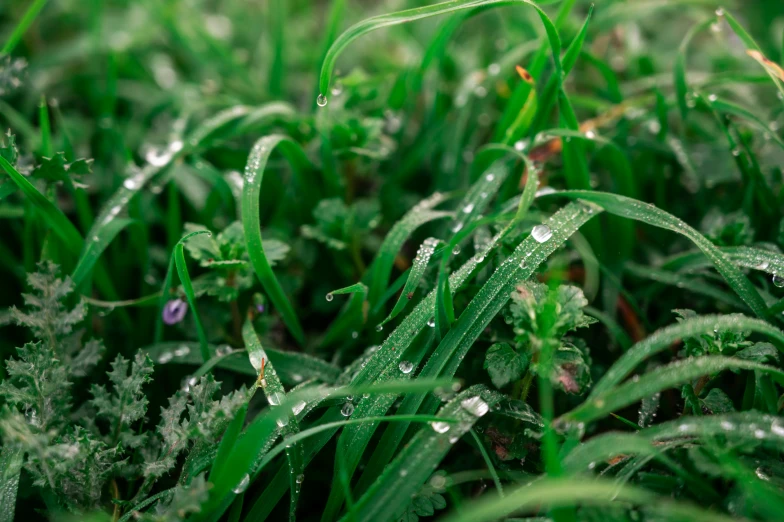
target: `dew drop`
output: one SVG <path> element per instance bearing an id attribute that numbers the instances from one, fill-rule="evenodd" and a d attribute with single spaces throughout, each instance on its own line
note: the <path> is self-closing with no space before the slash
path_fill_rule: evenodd
<path id="1" fill-rule="evenodd" d="M 243 478 L 241 480 L 233 490 L 234 494 L 240 494 L 244 492 L 247 488 L 249 484 L 250 478 L 248 474 L 245 474 Z"/>
<path id="2" fill-rule="evenodd" d="M 295 479 L 297 484 L 299 484 L 303 483 L 304 479 L 304 474 L 299 474 Z"/>
<path id="3" fill-rule="evenodd" d="M 376 332 L 380 332 L 383 331 L 383 326 L 384 325 L 380 324 L 376 326 L 375 329 Z"/>
<path id="4" fill-rule="evenodd" d="M 777 274 L 774 274 L 772 278 L 772 282 L 775 287 L 780 288 L 784 287 L 784 277 L 781 276 Z"/>
<path id="5" fill-rule="evenodd" d="M 470 213 L 474 210 L 475 206 L 473 203 L 470 203 L 463 207 L 462 212 L 466 214 L 468 214 Z"/>
<path id="6" fill-rule="evenodd" d="M 434 431 L 441 434 L 445 433 L 449 431 L 450 427 L 449 423 L 444 422 L 440 421 L 435 421 L 430 423 Z"/>
<path id="7" fill-rule="evenodd" d="M 490 173 L 485 176 L 486 181 L 490 182 L 494 180 L 495 178 L 494 174 Z"/>
<path id="8" fill-rule="evenodd" d="M 164 352 L 159 356 L 158 361 L 161 364 L 165 364 L 172 360 L 174 355 L 170 352 Z"/>
<path id="9" fill-rule="evenodd" d="M 524 140 L 518 140 L 514 145 L 515 150 L 521 152 L 525 149 L 525 145 L 526 145 Z"/>
<path id="10" fill-rule="evenodd" d="M 304 409 L 306 406 L 306 402 L 304 401 L 300 401 L 294 405 L 291 409 L 293 414 L 296 415 L 300 414 Z"/>
<path id="11" fill-rule="evenodd" d="M 278 417 L 276 420 L 276 425 L 277 423 L 278 427 L 282 428 L 288 425 L 289 421 L 288 416 L 283 415 L 285 416 Z"/>
<path id="12" fill-rule="evenodd" d="M 327 105 L 328 101 L 326 96 L 322 94 L 319 94 L 317 98 L 317 104 L 319 107 L 323 107 Z"/>
<path id="13" fill-rule="evenodd" d="M 461 249 L 459 245 L 457 245 L 453 248 L 452 253 L 454 255 L 459 255 L 461 251 Z"/>
<path id="14" fill-rule="evenodd" d="M 181 346 L 177 348 L 174 352 L 174 356 L 180 357 L 188 355 L 190 352 L 190 348 L 186 345 L 181 345 Z"/>
<path id="15" fill-rule="evenodd" d="M 427 322 L 427 326 L 431 327 L 431 328 L 435 327 L 435 321 L 434 317 L 431 317 Z"/>
<path id="16" fill-rule="evenodd" d="M 353 414 L 354 410 L 354 405 L 350 402 L 346 402 L 341 409 L 341 414 L 345 417 L 349 417 Z"/>
<path id="17" fill-rule="evenodd" d="M 462 408 L 476 417 L 481 417 L 485 415 L 489 410 L 489 406 L 482 398 L 478 396 L 474 396 L 461 401 L 461 406 Z"/>
<path id="18" fill-rule="evenodd" d="M 501 67 L 498 63 L 493 63 L 488 66 L 488 73 L 492 76 L 497 76 L 501 71 Z"/>
<path id="19" fill-rule="evenodd" d="M 399 365 L 399 367 L 400 371 L 404 374 L 409 374 L 413 370 L 414 366 L 412 362 L 408 361 L 401 361 Z"/>
<path id="20" fill-rule="evenodd" d="M 543 243 L 549 240 L 552 236 L 552 232 L 548 225 L 538 225 L 533 228 L 531 233 L 532 237 L 539 243 Z"/>
<path id="21" fill-rule="evenodd" d="M 721 17 L 723 17 L 725 13 L 723 8 L 719 7 L 720 8 L 717 8 L 715 12 L 716 16 Z"/>
<path id="22" fill-rule="evenodd" d="M 718 98 L 716 94 L 711 94 L 708 96 L 708 100 L 711 102 L 713 102 L 717 101 Z"/>
<path id="23" fill-rule="evenodd" d="M 274 392 L 269 394 L 267 398 L 270 405 L 277 406 L 281 404 L 281 398 L 282 400 L 281 394 L 277 392 Z"/>
<path id="24" fill-rule="evenodd" d="M 327 293 L 325 297 L 326 301 L 330 302 L 334 299 L 334 295 L 331 293 Z"/>

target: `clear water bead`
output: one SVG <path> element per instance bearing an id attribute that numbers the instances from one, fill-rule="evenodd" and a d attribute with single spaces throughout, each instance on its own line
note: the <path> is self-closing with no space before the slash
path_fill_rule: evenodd
<path id="1" fill-rule="evenodd" d="M 326 301 L 330 302 L 334 299 L 334 295 L 331 293 L 327 293 L 325 297 Z"/>
<path id="2" fill-rule="evenodd" d="M 289 421 L 289 420 L 287 416 L 282 416 L 276 419 L 276 424 L 280 427 L 282 428 L 288 425 Z"/>
<path id="3" fill-rule="evenodd" d="M 774 274 L 772 278 L 772 282 L 775 287 L 780 288 L 784 287 L 784 277 L 781 276 L 777 274 Z"/>
<path id="4" fill-rule="evenodd" d="M 234 494 L 240 494 L 244 492 L 247 488 L 249 484 L 250 480 L 249 474 L 245 474 L 243 478 L 241 480 L 233 490 Z"/>
<path id="5" fill-rule="evenodd" d="M 449 431 L 450 427 L 449 423 L 444 422 L 440 421 L 435 421 L 430 423 L 434 431 L 441 434 L 445 433 Z"/>
<path id="6" fill-rule="evenodd" d="M 482 398 L 478 396 L 474 396 L 461 401 L 461 407 L 468 412 L 477 417 L 481 417 L 485 415 L 489 410 L 489 406 Z"/>
<path id="7" fill-rule="evenodd" d="M 326 96 L 322 94 L 319 94 L 317 98 L 317 104 L 319 107 L 323 107 L 327 105 L 328 101 Z"/>
<path id="8" fill-rule="evenodd" d="M 281 402 L 282 398 L 280 393 L 274 392 L 270 394 L 269 393 L 268 400 L 269 404 L 275 406 L 277 406 L 281 404 Z"/>
<path id="9" fill-rule="evenodd" d="M 531 233 L 532 237 L 539 243 L 543 243 L 549 240 L 552 236 L 552 232 L 548 225 L 538 225 L 533 228 Z"/>
<path id="10" fill-rule="evenodd" d="M 401 361 L 399 365 L 399 367 L 400 371 L 404 374 L 409 374 L 413 370 L 414 366 L 412 362 L 408 361 Z"/>
<path id="11" fill-rule="evenodd" d="M 427 322 L 427 326 L 431 327 L 431 328 L 435 327 L 435 321 L 434 317 L 431 317 Z"/>
<path id="12" fill-rule="evenodd" d="M 353 414 L 354 410 L 354 405 L 350 402 L 346 402 L 341 409 L 341 414 L 345 417 L 349 417 Z"/>
<path id="13" fill-rule="evenodd" d="M 296 415 L 300 414 L 304 409 L 306 406 L 306 402 L 304 401 L 300 401 L 294 405 L 291 409 L 293 414 Z"/>

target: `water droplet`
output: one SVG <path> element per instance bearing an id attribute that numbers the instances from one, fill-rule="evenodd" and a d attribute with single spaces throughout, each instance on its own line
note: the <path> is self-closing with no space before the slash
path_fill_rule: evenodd
<path id="1" fill-rule="evenodd" d="M 319 107 L 323 107 L 327 105 L 328 101 L 326 96 L 322 94 L 319 94 L 317 98 L 317 104 Z"/>
<path id="2" fill-rule="evenodd" d="M 399 365 L 399 367 L 400 371 L 404 374 L 409 374 L 413 370 L 414 366 L 412 362 L 408 361 L 401 361 Z"/>
<path id="3" fill-rule="evenodd" d="M 334 299 L 334 295 L 331 293 L 327 293 L 325 297 L 326 301 L 330 302 Z"/>
<path id="4" fill-rule="evenodd" d="M 434 431 L 441 434 L 445 433 L 449 431 L 450 427 L 449 423 L 444 422 L 440 421 L 435 421 L 430 423 Z"/>
<path id="5" fill-rule="evenodd" d="M 595 132 L 591 130 L 589 130 L 585 132 L 585 136 L 589 139 L 594 139 L 596 136 Z"/>
<path id="6" fill-rule="evenodd" d="M 227 344 L 223 344 L 223 345 L 218 346 L 216 350 L 216 356 L 225 356 L 230 354 L 233 352 L 233 348 Z"/>
<path id="7" fill-rule="evenodd" d="M 161 364 L 165 364 L 172 360 L 174 355 L 170 352 L 164 352 L 159 356 L 158 361 Z"/>
<path id="8" fill-rule="evenodd" d="M 331 89 L 331 94 L 334 96 L 338 96 L 341 94 L 342 94 L 343 89 L 341 85 L 337 84 L 339 85 L 337 85 Z"/>
<path id="9" fill-rule="evenodd" d="M 463 207 L 462 212 L 466 214 L 468 214 L 472 212 L 475 207 L 476 206 L 472 203 L 470 203 Z"/>
<path id="10" fill-rule="evenodd" d="M 192 387 L 197 383 L 197 378 L 192 376 L 193 377 L 187 377 L 183 379 L 181 390 L 187 393 L 190 392 Z"/>
<path id="11" fill-rule="evenodd" d="M 489 411 L 489 407 L 487 403 L 479 396 L 474 396 L 461 401 L 461 407 L 473 415 L 477 417 L 482 417 Z"/>
<path id="12" fill-rule="evenodd" d="M 359 335 L 360 334 L 356 331 L 353 331 L 351 334 L 352 339 L 357 339 Z"/>
<path id="13" fill-rule="evenodd" d="M 721 17 L 725 16 L 724 15 L 724 9 L 720 7 L 718 8 L 717 8 L 715 12 L 716 16 Z"/>
<path id="14" fill-rule="evenodd" d="M 296 478 L 295 480 L 297 484 L 301 484 L 304 480 L 304 474 L 299 474 Z"/>
<path id="15" fill-rule="evenodd" d="M 734 148 L 731 152 L 734 157 L 739 157 L 741 154 L 741 152 L 739 148 Z"/>
<path id="16" fill-rule="evenodd" d="M 234 494 L 240 494 L 244 492 L 247 488 L 249 484 L 250 478 L 248 474 L 245 474 L 243 478 L 241 480 L 233 490 Z"/>
<path id="17" fill-rule="evenodd" d="M 376 326 L 375 329 L 376 332 L 380 332 L 383 331 L 383 326 L 384 325 L 380 324 Z"/>
<path id="18" fill-rule="evenodd" d="M 278 417 L 276 420 L 276 425 L 277 423 L 278 427 L 282 428 L 288 425 L 289 421 L 288 416 L 283 415 L 285 416 Z"/>
<path id="19" fill-rule="evenodd" d="M 501 67 L 498 63 L 493 63 L 488 66 L 488 71 L 489 75 L 493 76 L 497 76 L 500 72 L 501 71 Z"/>
<path id="20" fill-rule="evenodd" d="M 453 248 L 452 253 L 454 255 L 459 255 L 461 251 L 461 249 L 459 245 L 457 245 Z"/>
<path id="21" fill-rule="evenodd" d="M 716 94 L 711 94 L 708 96 L 708 100 L 711 102 L 713 102 L 717 101 L 718 98 Z"/>
<path id="22" fill-rule="evenodd" d="M 452 444 L 456 443 L 459 439 L 460 438 L 459 435 L 454 435 L 449 437 L 449 443 Z"/>
<path id="23" fill-rule="evenodd" d="M 427 326 L 431 327 L 431 328 L 435 327 L 435 321 L 434 317 L 431 317 L 427 322 Z"/>
<path id="24" fill-rule="evenodd" d="M 761 439 L 765 438 L 766 434 L 766 433 L 764 430 L 760 429 L 756 429 L 755 431 L 754 429 L 754 434 L 755 438 L 760 439 Z"/>
<path id="25" fill-rule="evenodd" d="M 273 392 L 268 395 L 267 399 L 270 405 L 277 406 L 281 404 L 282 397 L 280 393 L 276 392 Z"/>
<path id="26" fill-rule="evenodd" d="M 537 225 L 532 229 L 531 236 L 539 243 L 543 243 L 549 240 L 552 236 L 552 232 L 548 225 Z"/>
<path id="27" fill-rule="evenodd" d="M 174 352 L 174 356 L 180 357 L 188 355 L 190 352 L 190 348 L 186 345 L 181 345 L 181 346 L 177 348 Z"/>
<path id="28" fill-rule="evenodd" d="M 303 411 L 306 406 L 306 402 L 304 401 L 300 401 L 294 405 L 291 409 L 293 414 L 297 415 Z"/>
<path id="29" fill-rule="evenodd" d="M 486 181 L 490 182 L 494 180 L 495 178 L 494 174 L 490 173 L 485 176 Z"/>
<path id="30" fill-rule="evenodd" d="M 341 409 L 341 414 L 345 417 L 349 417 L 353 414 L 354 410 L 354 405 L 350 402 L 346 402 Z"/>

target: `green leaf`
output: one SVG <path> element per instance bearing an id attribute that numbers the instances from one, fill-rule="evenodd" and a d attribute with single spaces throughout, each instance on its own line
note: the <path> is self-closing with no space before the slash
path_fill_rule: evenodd
<path id="1" fill-rule="evenodd" d="M 177 270 L 178 276 L 181 282 L 189 305 L 193 314 L 195 324 L 200 343 L 200 348 L 203 361 L 205 362 L 210 359 L 208 340 L 197 311 L 194 292 L 184 255 L 184 243 L 190 238 L 206 232 L 194 232 L 185 236 L 178 241 L 174 248 L 172 256 L 172 260 Z M 164 287 L 163 297 L 168 289 Z M 167 281 L 171 279 L 167 274 Z"/>
<path id="2" fill-rule="evenodd" d="M 484 366 L 490 376 L 493 383 L 497 388 L 501 388 L 514 381 L 521 378 L 530 361 L 530 358 L 515 351 L 507 343 L 497 343 L 489 347 L 485 357 Z"/>

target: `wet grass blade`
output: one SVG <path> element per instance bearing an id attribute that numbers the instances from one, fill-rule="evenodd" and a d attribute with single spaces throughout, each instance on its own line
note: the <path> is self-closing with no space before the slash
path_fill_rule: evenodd
<path id="1" fill-rule="evenodd" d="M 264 350 L 274 365 L 279 376 L 284 383 L 291 385 L 314 379 L 327 384 L 333 384 L 337 379 L 341 371 L 338 367 L 320 359 L 303 353 L 278 350 L 268 347 Z M 201 359 L 198 343 L 186 342 L 161 342 L 140 349 L 147 352 L 153 360 L 160 364 L 179 364 L 193 366 L 200 366 L 204 364 Z M 217 367 L 256 378 L 259 374 L 250 364 L 241 350 L 231 350 L 224 356 L 213 357 L 210 361 L 217 359 L 214 363 Z M 222 350 L 227 351 L 226 346 L 221 347 L 210 345 L 209 350 L 212 354 Z"/>
<path id="2" fill-rule="evenodd" d="M 763 59 L 761 64 L 770 77 L 772 81 L 777 88 L 781 96 L 784 97 L 784 84 L 781 79 L 771 67 L 765 66 L 764 56 L 760 47 L 754 39 L 743 27 L 729 12 L 722 10 L 722 14 L 733 31 L 749 50 L 755 51 L 761 55 Z"/>
<path id="3" fill-rule="evenodd" d="M 595 480 L 589 481 L 582 479 L 545 479 L 519 487 L 502 498 L 491 494 L 462 508 L 462 510 L 444 518 L 444 522 L 480 522 L 497 520 L 517 512 L 536 512 L 544 506 L 551 508 L 575 506 L 575 505 L 610 506 L 620 503 L 638 505 L 659 514 L 667 520 L 687 520 L 695 522 L 732 522 L 732 518 L 659 496 L 641 488 L 626 486 L 620 488 L 614 483 L 604 480 Z"/>
<path id="4" fill-rule="evenodd" d="M 718 356 L 704 356 L 673 363 L 656 369 L 643 375 L 633 382 L 627 382 L 604 392 L 559 418 L 556 422 L 588 422 L 596 420 L 644 398 L 699 377 L 727 370 L 754 370 L 765 373 L 780 379 L 784 379 L 784 372 L 774 367 L 745 360 Z"/>
<path id="5" fill-rule="evenodd" d="M 338 57 L 348 45 L 358 38 L 370 32 L 386 27 L 412 22 L 434 16 L 438 16 L 457 12 L 461 10 L 487 6 L 526 5 L 535 8 L 543 24 L 552 48 L 553 54 L 557 61 L 556 69 L 560 74 L 560 40 L 555 27 L 542 9 L 530 0 L 451 0 L 445 2 L 372 17 L 359 22 L 349 28 L 337 38 L 327 52 L 323 62 L 319 80 L 319 86 L 320 96 L 328 97 L 332 74 Z M 539 2 L 543 4 L 548 2 Z"/>
<path id="6" fill-rule="evenodd" d="M 184 242 L 189 238 L 202 233 L 210 233 L 205 231 L 199 231 L 187 235 L 180 240 L 174 247 L 173 258 L 176 269 L 190 308 L 192 313 L 200 345 L 200 350 L 203 362 L 208 361 L 211 356 L 207 337 L 198 314 L 195 301 L 195 296 L 184 255 Z"/>
<path id="7" fill-rule="evenodd" d="M 389 315 L 379 324 L 382 326 L 393 319 L 404 310 L 408 302 L 413 296 L 428 266 L 430 259 L 435 253 L 440 240 L 431 237 L 426 239 L 419 248 L 413 262 L 404 286 L 398 299 Z"/>
<path id="8" fill-rule="evenodd" d="M 573 203 L 564 207 L 549 219 L 546 224 L 552 233 L 552 237 L 541 243 L 529 235 L 497 269 L 468 305 L 429 359 L 420 374 L 420 378 L 429 378 L 453 375 L 477 338 L 490 322 L 506 304 L 515 285 L 531 276 L 538 267 L 582 225 L 600 212 L 589 205 L 580 203 Z M 369 476 L 383 468 L 398 448 L 408 427 L 403 423 L 388 427 L 365 471 Z M 439 399 L 421 394 L 412 394 L 404 399 L 398 410 L 399 414 L 410 414 L 418 411 L 433 412 L 438 407 Z"/>
<path id="9" fill-rule="evenodd" d="M 281 429 L 281 434 L 285 439 L 300 432 L 297 416 L 297 408 L 304 408 L 305 403 L 295 405 L 290 408 L 282 408 L 281 403 L 285 401 L 286 393 L 273 365 L 263 348 L 250 320 L 248 318 L 243 325 L 242 333 L 251 364 L 260 374 L 259 387 L 265 395 L 276 418 L 276 423 Z M 289 519 L 294 521 L 304 470 L 304 452 L 301 444 L 287 443 L 286 448 L 286 453 L 289 466 L 289 479 L 291 494 Z"/>
<path id="10" fill-rule="evenodd" d="M 295 174 L 300 170 L 309 168 L 310 163 L 297 143 L 284 135 L 271 135 L 263 138 L 256 142 L 249 156 L 245 170 L 242 200 L 242 221 L 248 253 L 255 272 L 271 301 L 281 315 L 284 323 L 299 344 L 304 343 L 304 334 L 296 313 L 277 280 L 264 252 L 260 224 L 260 200 L 261 186 L 265 169 L 271 153 L 278 147 L 292 164 Z"/>
<path id="11" fill-rule="evenodd" d="M 354 517 L 346 517 L 342 520 L 355 520 L 359 522 L 367 522 L 401 514 L 412 497 L 432 474 L 451 447 L 461 436 L 471 430 L 474 423 L 503 399 L 503 395 L 479 385 L 470 388 L 460 393 L 440 410 L 435 421 L 417 433 L 401 452 L 384 470 L 372 486 L 357 500 L 354 511 Z M 451 424 L 444 420 L 457 418 L 457 423 Z"/>
<path id="12" fill-rule="evenodd" d="M 107 224 L 100 236 L 96 236 L 85 241 L 83 249 L 76 266 L 70 277 L 78 288 L 90 275 L 96 263 L 103 252 L 120 232 L 128 226 L 136 222 L 130 219 L 118 218 Z"/>
<path id="13" fill-rule="evenodd" d="M 739 332 L 746 331 L 763 334 L 771 339 L 778 346 L 780 350 L 784 350 L 784 332 L 762 320 L 737 314 L 731 315 L 709 315 L 691 318 L 658 330 L 645 339 L 635 344 L 615 362 L 600 380 L 595 384 L 589 397 L 593 398 L 607 393 L 633 372 L 643 361 L 660 352 L 667 349 L 675 342 L 690 337 L 697 337 L 701 335 L 714 335 L 715 330 L 726 330 Z"/>
<path id="14" fill-rule="evenodd" d="M 721 251 L 699 232 L 678 218 L 650 204 L 622 196 L 608 193 L 588 191 L 564 191 L 556 194 L 592 202 L 600 206 L 609 213 L 643 222 L 653 226 L 666 229 L 681 234 L 689 239 L 704 253 L 735 292 L 758 316 L 763 318 L 767 316 L 767 307 L 757 291 L 747 278 Z"/>
<path id="15" fill-rule="evenodd" d="M 687 80 L 687 57 L 689 45 L 696 35 L 705 30 L 717 21 L 715 17 L 706 20 L 696 25 L 689 29 L 680 45 L 673 70 L 674 78 L 675 95 L 682 121 L 686 122 L 690 107 L 688 98 L 689 94 L 689 88 Z"/>

